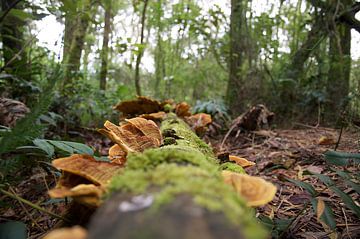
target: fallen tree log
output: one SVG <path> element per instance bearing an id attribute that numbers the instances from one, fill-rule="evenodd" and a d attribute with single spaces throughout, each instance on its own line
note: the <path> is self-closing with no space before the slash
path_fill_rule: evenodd
<path id="1" fill-rule="evenodd" d="M 273 198 L 276 188 L 271 184 L 260 179 L 247 181 L 250 176 L 242 178 L 240 174 L 229 171 L 243 172 L 242 168 L 235 164 L 220 165 L 219 161 L 214 155 L 211 148 L 191 131 L 190 127 L 174 114 L 170 113 L 161 123 L 161 129 L 164 144 L 160 147 L 147 149 L 142 152 L 126 152 L 126 163 L 123 169 L 111 169 L 115 172 L 109 183 L 105 183 L 104 174 L 108 179 L 108 171 L 86 178 L 97 183 L 95 193 L 98 197 L 99 192 L 106 192 L 103 204 L 92 217 L 89 225 L 87 238 L 91 239 L 140 238 L 251 238 L 266 238 L 266 233 L 255 217 L 253 208 L 248 205 L 256 206 L 265 204 Z M 125 144 L 121 139 L 107 132 L 117 144 Z M 72 168 L 67 173 L 77 171 Z M 223 168 L 229 170 L 224 174 Z M 119 148 L 128 149 L 123 145 Z M 125 128 L 129 130 L 128 126 L 120 126 Z M 97 170 L 92 165 L 92 171 Z M 102 168 L 108 168 L 107 164 Z M 89 198 L 87 202 L 93 202 Z M 93 190 L 91 196 L 95 195 Z M 81 176 L 87 175 L 78 173 Z M 135 129 L 131 129 L 133 134 Z"/>
<path id="2" fill-rule="evenodd" d="M 126 170 L 121 174 L 113 178 L 110 187 L 110 197 L 94 216 L 89 227 L 89 239 L 98 239 L 106 237 L 110 239 L 121 238 L 238 238 L 264 238 L 264 231 L 256 221 L 252 209 L 246 206 L 245 202 L 227 185 L 223 181 L 217 160 L 214 156 L 210 147 L 197 137 L 183 121 L 174 116 L 169 116 L 162 124 L 161 129 L 164 135 L 168 135 L 165 141 L 173 142 L 173 144 L 154 149 L 150 149 L 142 153 L 136 153 L 128 156 Z"/>

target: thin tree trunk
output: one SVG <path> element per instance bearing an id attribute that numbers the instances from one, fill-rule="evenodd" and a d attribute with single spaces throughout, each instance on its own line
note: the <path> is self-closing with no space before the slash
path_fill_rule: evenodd
<path id="1" fill-rule="evenodd" d="M 63 90 L 69 87 L 67 86 L 72 86 L 73 80 L 79 72 L 80 67 L 81 57 L 82 51 L 84 47 L 85 38 L 89 24 L 89 16 L 82 12 L 90 11 L 92 5 L 89 0 L 82 8 L 77 10 L 77 14 L 75 18 L 73 13 L 67 12 L 65 18 L 65 28 L 68 27 L 68 29 L 65 29 L 64 44 L 64 53 L 63 60 L 64 68 L 64 73 Z"/>
<path id="2" fill-rule="evenodd" d="M 109 47 L 108 45 L 109 41 L 109 37 L 111 30 L 111 26 L 110 28 L 111 22 L 111 1 L 109 1 L 109 5 L 108 3 L 105 10 L 105 23 L 103 37 L 103 44 L 101 54 L 101 62 L 100 81 L 100 89 L 102 90 L 106 90 L 106 80 L 108 69 L 108 52 Z"/>
<path id="3" fill-rule="evenodd" d="M 351 62 L 351 29 L 348 25 L 342 24 L 338 26 L 337 25 L 334 33 L 330 36 L 329 51 L 330 69 L 329 67 L 327 90 L 328 100 L 326 110 L 326 121 L 334 123 L 338 118 L 345 107 L 347 103 L 347 98 L 349 91 L 350 76 Z"/>
<path id="4" fill-rule="evenodd" d="M 242 76 L 241 67 L 244 60 L 244 56 L 243 54 L 245 37 L 243 33 L 245 25 L 244 17 L 244 8 L 242 0 L 231 0 L 230 35 L 230 42 L 229 73 L 229 77 L 227 91 L 227 100 L 229 104 L 230 108 L 233 112 L 242 112 L 244 105 L 243 99 L 244 99 L 243 93 L 244 94 L 243 88 L 244 80 L 244 76 Z"/>
<path id="5" fill-rule="evenodd" d="M 136 94 L 140 96 L 141 95 L 140 76 L 140 67 L 141 59 L 144 53 L 144 49 L 145 50 L 143 45 L 144 43 L 144 35 L 145 27 L 146 13 L 148 2 L 148 0 L 144 0 L 144 4 L 142 12 L 141 20 L 141 24 L 140 43 L 141 47 L 140 48 L 137 57 L 136 61 L 135 74 L 135 79 L 134 77 L 135 82 Z"/>

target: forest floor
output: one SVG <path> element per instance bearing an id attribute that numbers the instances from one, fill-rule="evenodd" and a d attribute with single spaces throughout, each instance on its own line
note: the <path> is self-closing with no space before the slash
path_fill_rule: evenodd
<path id="1" fill-rule="evenodd" d="M 338 179 L 325 163 L 323 153 L 329 150 L 333 150 L 339 137 L 339 130 L 328 128 L 304 126 L 302 129 L 280 130 L 282 129 L 256 131 L 247 133 L 242 133 L 229 138 L 223 143 L 224 134 L 211 137 L 205 136 L 205 140 L 211 144 L 218 151 L 227 151 L 231 154 L 246 158 L 251 161 L 256 162 L 255 166 L 245 169 L 249 174 L 260 176 L 272 182 L 279 188 L 274 200 L 266 206 L 257 209 L 257 215 L 265 216 L 271 220 L 277 222 L 277 226 L 273 226 L 274 237 L 285 236 L 285 238 L 332 238 L 332 234 L 317 218 L 311 207 L 309 194 L 301 188 L 296 186 L 284 179 L 289 178 L 310 182 L 317 191 L 321 192 L 320 197 L 330 205 L 334 212 L 337 225 L 338 238 L 360 238 L 360 221 L 351 211 L 347 209 L 339 198 L 335 194 L 316 178 L 306 174 L 306 170 L 327 175 L 337 182 Z M 41 167 L 36 167 L 29 175 L 22 175 L 23 181 L 15 187 L 11 187 L 9 191 L 42 207 L 58 215 L 64 214 L 69 208 L 70 204 L 62 200 L 49 199 L 47 193 L 48 189 L 54 187 L 57 177 L 56 173 L 46 171 Z M 25 204 L 0 194 L 0 221 L 7 221 L 12 220 L 21 221 L 27 224 L 29 238 L 39 238 L 51 229 L 57 226 L 60 220 Z M 338 147 L 338 151 L 353 152 L 358 152 L 360 135 L 356 130 L 346 129 L 342 134 Z M 111 142 L 93 132 L 80 132 L 86 140 L 87 144 L 97 148 L 101 152 L 106 154 Z M 344 184 L 339 185 L 342 190 L 352 195 L 354 200 L 359 202 L 359 196 Z M 339 168 L 355 172 L 359 170 L 353 166 Z M 286 234 L 280 233 L 286 228 Z M 322 137 L 322 143 L 318 142 Z"/>

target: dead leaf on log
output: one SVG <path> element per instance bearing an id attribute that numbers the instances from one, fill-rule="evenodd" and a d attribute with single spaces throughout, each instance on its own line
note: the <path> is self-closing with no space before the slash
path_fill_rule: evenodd
<path id="1" fill-rule="evenodd" d="M 180 102 L 182 103 L 178 103 L 175 108 L 175 112 L 178 117 L 183 117 L 192 115 L 191 114 L 190 109 L 190 105 L 185 102 Z"/>
<path id="2" fill-rule="evenodd" d="M 86 239 L 87 237 L 87 231 L 83 228 L 79 226 L 75 226 L 71 228 L 64 228 L 56 229 L 47 234 L 43 239 Z"/>
<path id="3" fill-rule="evenodd" d="M 238 157 L 233 155 L 229 155 L 229 160 L 232 161 L 236 162 L 236 164 L 237 164 L 244 168 L 247 167 L 255 165 L 255 163 L 248 160 L 244 158 Z"/>
<path id="4" fill-rule="evenodd" d="M 259 177 L 249 176 L 250 175 L 235 173 L 230 171 L 224 170 L 222 173 L 224 180 L 224 182 L 234 187 L 237 193 L 247 201 L 248 206 L 260 206 L 264 205 L 273 200 L 276 193 L 276 187 L 272 183 L 268 182 L 263 179 Z"/>
<path id="5" fill-rule="evenodd" d="M 163 108 L 164 105 L 158 101 L 147 97 L 142 96 L 138 96 L 136 100 L 124 101 L 121 102 L 113 108 L 123 113 L 125 117 L 130 116 L 132 117 L 137 115 L 154 113 L 165 110 Z"/>

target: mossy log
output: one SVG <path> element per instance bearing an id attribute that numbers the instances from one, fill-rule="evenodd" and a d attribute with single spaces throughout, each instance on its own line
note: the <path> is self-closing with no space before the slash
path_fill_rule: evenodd
<path id="1" fill-rule="evenodd" d="M 265 238 L 266 234 L 262 227 L 256 220 L 253 209 L 246 206 L 246 204 L 230 186 L 224 183 L 221 173 L 221 168 L 210 147 L 195 135 L 187 125 L 180 119 L 171 114 L 161 123 L 161 130 L 164 137 L 164 147 L 149 149 L 142 153 L 128 154 L 126 168 L 123 172 L 112 179 L 106 201 L 93 216 L 89 228 L 88 239 L 143 238 Z M 241 167 L 234 169 L 241 171 Z"/>

